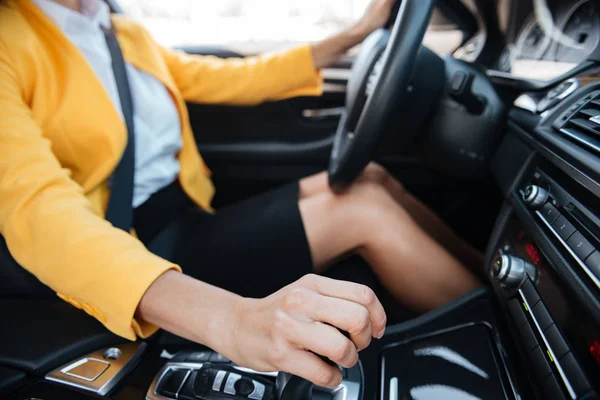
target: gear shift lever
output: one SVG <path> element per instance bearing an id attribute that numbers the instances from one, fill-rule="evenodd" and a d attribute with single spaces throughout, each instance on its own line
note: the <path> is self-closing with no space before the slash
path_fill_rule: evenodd
<path id="1" fill-rule="evenodd" d="M 280 372 L 277 377 L 276 382 L 276 392 L 278 400 L 311 400 L 314 384 L 309 381 L 294 375 L 284 372 Z"/>
<path id="2" fill-rule="evenodd" d="M 291 374 L 283 372 L 279 372 L 276 381 L 276 394 L 278 400 L 311 400 L 314 384 L 307 380 Z M 338 367 L 338 365 L 326 357 L 318 356 L 325 362 L 335 367 Z"/>

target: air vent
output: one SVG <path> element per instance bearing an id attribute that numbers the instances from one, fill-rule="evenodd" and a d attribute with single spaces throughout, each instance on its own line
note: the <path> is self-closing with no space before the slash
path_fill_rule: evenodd
<path id="1" fill-rule="evenodd" d="M 600 153 L 600 91 L 595 91 L 571 106 L 555 123 L 555 127 L 567 138 L 590 150 Z"/>

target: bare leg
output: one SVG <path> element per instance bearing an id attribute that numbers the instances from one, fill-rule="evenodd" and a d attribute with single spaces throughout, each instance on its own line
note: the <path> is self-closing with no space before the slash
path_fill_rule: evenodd
<path id="1" fill-rule="evenodd" d="M 465 265 L 478 273 L 484 260 L 482 254 L 466 242 L 459 236 L 438 216 L 414 196 L 404 189 L 402 185 L 382 167 L 371 162 L 357 181 L 378 183 L 382 185 L 396 201 L 426 233 L 457 258 Z M 305 199 L 323 193 L 329 192 L 327 173 L 324 172 L 301 180 L 300 185 L 300 198 Z"/>
<path id="2" fill-rule="evenodd" d="M 355 252 L 364 258 L 371 266 L 382 282 L 398 301 L 418 311 L 427 311 L 435 308 L 478 286 L 478 280 L 470 273 L 450 254 L 417 225 L 410 216 L 379 183 L 364 181 L 358 182 L 343 195 L 336 195 L 328 190 L 312 196 L 302 198 L 299 203 L 302 216 L 311 250 L 316 272 L 322 272 L 330 263 L 341 255 Z"/>

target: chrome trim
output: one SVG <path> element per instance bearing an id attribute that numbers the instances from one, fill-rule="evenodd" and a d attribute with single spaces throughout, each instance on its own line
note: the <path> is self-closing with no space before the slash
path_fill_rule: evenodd
<path id="1" fill-rule="evenodd" d="M 587 266 L 576 254 L 570 247 L 568 244 L 545 219 L 542 214 L 538 211 L 536 211 L 536 214 L 560 242 L 575 260 L 583 270 L 594 283 L 600 290 L 600 280 Z"/>
<path id="2" fill-rule="evenodd" d="M 260 372 L 249 368 L 243 367 L 236 365 L 232 365 L 233 368 L 238 370 L 242 372 L 249 373 L 257 375 L 264 376 L 272 377 L 276 378 L 278 374 L 278 372 Z"/>
<path id="3" fill-rule="evenodd" d="M 527 307 L 527 312 L 530 316 L 534 323 L 538 333 L 542 339 L 547 350 L 550 352 L 555 365 L 559 373 L 560 377 L 573 400 L 577 400 L 577 396 L 574 391 L 574 390 L 565 373 L 560 363 L 542 330 L 539 325 L 538 322 L 533 313 L 532 307 L 529 304 L 521 288 L 517 290 L 522 300 Z"/>
<path id="4" fill-rule="evenodd" d="M 597 115 L 597 116 L 589 118 L 589 121 L 598 125 L 600 125 L 600 115 Z"/>
<path id="5" fill-rule="evenodd" d="M 137 364 L 147 345 L 145 342 L 133 342 L 100 350 L 87 355 L 60 367 L 52 371 L 45 376 L 46 380 L 87 391 L 89 391 L 101 396 L 108 394 Z M 68 373 L 70 370 L 81 364 L 87 359 L 109 364 L 108 367 L 92 381 Z M 115 355 L 116 351 L 113 349 L 118 349 L 121 353 L 117 359 L 106 358 L 105 355 Z"/>
<path id="6" fill-rule="evenodd" d="M 398 400 L 398 377 L 394 377 L 390 379 L 389 394 L 389 400 Z"/>
<path id="7" fill-rule="evenodd" d="M 152 382 L 146 394 L 146 400 L 174 400 L 156 393 L 160 383 L 168 371 L 175 369 L 189 369 L 190 371 L 186 376 L 186 380 L 192 370 L 201 370 L 203 363 L 195 363 L 178 362 L 174 363 L 168 363 L 163 366 Z M 362 382 L 357 382 L 344 379 L 340 385 L 333 389 L 315 386 L 315 390 L 319 392 L 331 394 L 334 400 L 360 400 L 361 396 L 361 388 Z M 234 365 L 230 366 L 242 372 L 271 377 L 276 377 L 278 372 L 260 372 L 247 368 Z M 182 387 L 178 388 L 179 393 Z M 185 384 L 185 379 L 182 384 Z M 360 360 L 359 365 L 360 368 Z"/>
<path id="8" fill-rule="evenodd" d="M 586 137 L 584 138 L 570 129 L 568 128 L 561 128 L 560 132 L 574 140 L 600 153 L 600 141 L 595 140 L 591 137 Z"/>

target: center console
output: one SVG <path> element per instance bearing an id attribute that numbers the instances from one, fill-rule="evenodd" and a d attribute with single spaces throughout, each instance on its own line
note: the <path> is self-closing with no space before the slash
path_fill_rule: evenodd
<path id="1" fill-rule="evenodd" d="M 527 363 L 527 371 L 535 385 L 545 399 L 573 399 L 586 398 L 594 393 L 593 383 L 600 383 L 600 333 L 598 301 L 600 290 L 600 222 L 589 206 L 598 204 L 591 194 L 564 173 L 543 160 L 536 160 L 528 169 L 511 196 L 512 206 L 497 227 L 498 239 L 488 265 L 497 294 L 510 317 L 512 332 Z"/>

